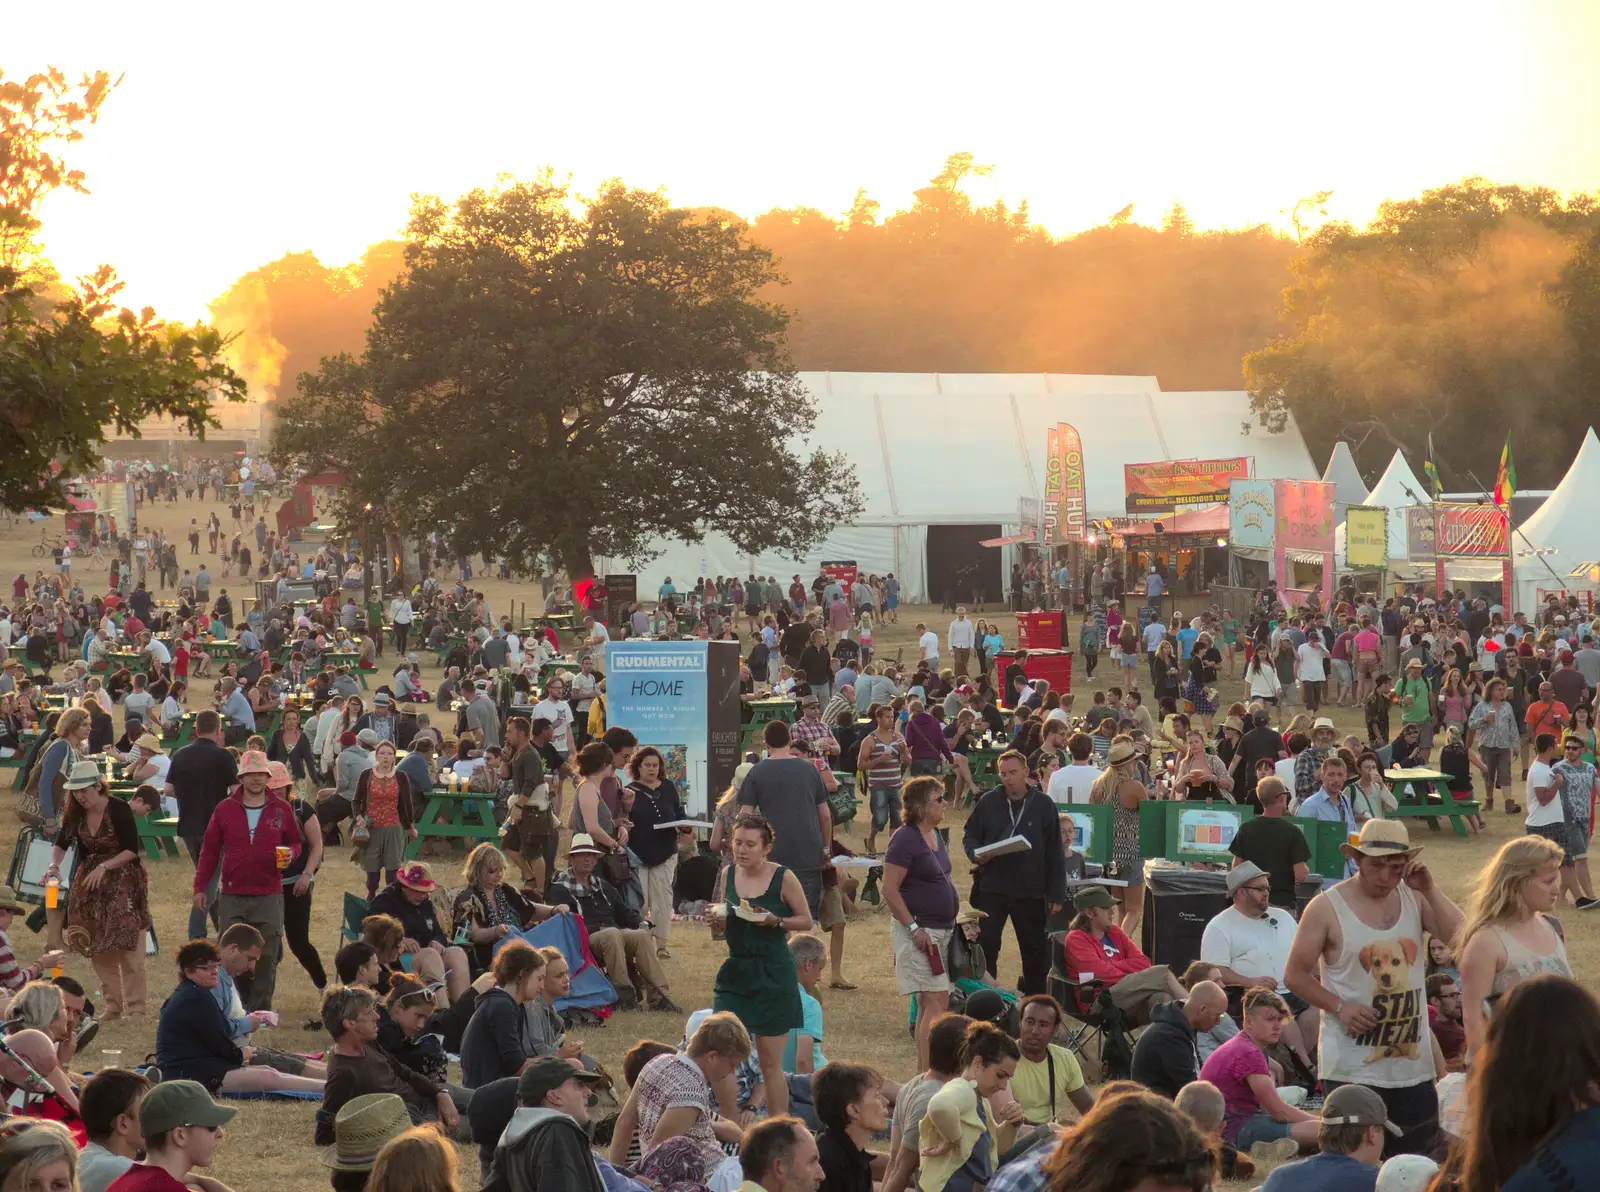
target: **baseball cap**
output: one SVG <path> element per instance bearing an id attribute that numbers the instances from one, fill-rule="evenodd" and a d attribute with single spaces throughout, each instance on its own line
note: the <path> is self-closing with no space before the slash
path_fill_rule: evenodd
<path id="1" fill-rule="evenodd" d="M 1116 900 L 1104 886 L 1092 885 L 1080 889 L 1073 894 L 1073 904 L 1078 911 L 1093 908 L 1109 909 L 1116 906 Z"/>
<path id="2" fill-rule="evenodd" d="M 178 1127 L 197 1126 L 218 1127 L 226 1125 L 237 1116 L 237 1110 L 218 1105 L 204 1087 L 196 1081 L 174 1080 L 156 1084 L 139 1104 L 140 1131 L 147 1136 L 166 1133 Z"/>
<path id="3" fill-rule="evenodd" d="M 1403 1154 L 1392 1157 L 1383 1164 L 1376 1179 L 1375 1192 L 1425 1192 L 1439 1169 L 1439 1165 L 1427 1156 L 1416 1154 Z"/>
<path id="4" fill-rule="evenodd" d="M 552 1056 L 537 1060 L 522 1071 L 517 1084 L 517 1099 L 524 1106 L 537 1106 L 546 1094 L 560 1087 L 569 1080 L 576 1079 L 585 1084 L 594 1085 L 601 1083 L 602 1079 L 598 1074 L 576 1067 L 564 1060 Z"/>
<path id="5" fill-rule="evenodd" d="M 1325 1098 L 1321 1121 L 1322 1126 L 1381 1126 L 1396 1137 L 1404 1133 L 1388 1119 L 1385 1105 L 1378 1093 L 1368 1087 L 1352 1084 L 1339 1086 Z"/>
<path id="6" fill-rule="evenodd" d="M 1267 875 L 1265 871 L 1253 862 L 1245 861 L 1230 870 L 1226 876 L 1225 883 L 1230 895 L 1251 881 Z"/>

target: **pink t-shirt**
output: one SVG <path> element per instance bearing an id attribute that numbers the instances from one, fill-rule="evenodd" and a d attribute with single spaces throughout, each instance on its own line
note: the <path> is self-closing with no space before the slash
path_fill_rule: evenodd
<path id="1" fill-rule="evenodd" d="M 1247 1035 L 1241 1032 L 1218 1047 L 1208 1056 L 1201 1068 L 1200 1078 L 1214 1084 L 1224 1097 L 1226 1109 L 1222 1135 L 1230 1144 L 1236 1141 L 1242 1124 L 1260 1111 L 1260 1104 L 1246 1078 L 1252 1075 L 1270 1075 L 1267 1057 Z"/>
<path id="2" fill-rule="evenodd" d="M 1375 651 L 1379 650 L 1380 640 L 1378 633 L 1369 628 L 1358 632 L 1355 638 L 1355 648 L 1359 651 Z"/>

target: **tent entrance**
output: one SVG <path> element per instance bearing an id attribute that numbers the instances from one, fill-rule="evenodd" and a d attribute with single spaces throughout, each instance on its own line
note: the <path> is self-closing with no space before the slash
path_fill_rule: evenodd
<path id="1" fill-rule="evenodd" d="M 982 540 L 1001 536 L 1002 528 L 997 524 L 929 525 L 926 534 L 926 571 L 928 582 L 928 599 L 950 605 L 976 603 L 1000 604 L 1003 597 L 1002 568 L 1002 549 L 979 546 Z"/>

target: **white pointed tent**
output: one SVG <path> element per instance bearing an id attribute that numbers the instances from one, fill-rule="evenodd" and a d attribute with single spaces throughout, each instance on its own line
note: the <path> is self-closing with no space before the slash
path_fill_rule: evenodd
<path id="1" fill-rule="evenodd" d="M 1407 506 L 1424 503 L 1426 499 L 1424 485 L 1417 479 L 1400 450 L 1396 451 L 1382 477 L 1360 503 L 1369 506 L 1387 508 L 1388 570 L 1404 578 L 1417 569 L 1409 563 L 1405 510 Z M 1335 529 L 1335 566 L 1337 571 L 1345 571 L 1346 530 L 1342 520 Z M 1346 445 L 1339 443 L 1328 471 L 1333 472 L 1339 449 Z M 1330 475 L 1326 479 L 1337 479 Z"/>
<path id="2" fill-rule="evenodd" d="M 1335 484 L 1336 523 L 1342 523 L 1343 507 L 1353 504 L 1358 505 L 1368 503 L 1368 489 L 1361 479 L 1348 443 L 1340 440 L 1335 445 L 1321 480 Z"/>
<path id="3" fill-rule="evenodd" d="M 1582 564 L 1600 561 L 1600 520 L 1595 513 L 1600 504 L 1600 440 L 1591 426 L 1567 474 L 1542 505 L 1521 527 L 1513 541 L 1515 608 L 1531 614 L 1535 611 L 1537 590 L 1560 588 L 1562 578 L 1575 589 L 1593 586 L 1587 579 L 1572 580 L 1569 574 Z"/>

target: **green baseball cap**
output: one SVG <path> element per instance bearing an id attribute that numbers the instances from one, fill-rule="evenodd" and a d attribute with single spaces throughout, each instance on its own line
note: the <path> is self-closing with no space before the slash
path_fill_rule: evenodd
<path id="1" fill-rule="evenodd" d="M 140 1129 L 146 1136 L 165 1133 L 175 1128 L 191 1126 L 221 1127 L 232 1121 L 237 1115 L 237 1109 L 218 1105 L 202 1085 L 194 1081 L 176 1080 L 157 1084 L 144 1098 L 139 1107 Z"/>

